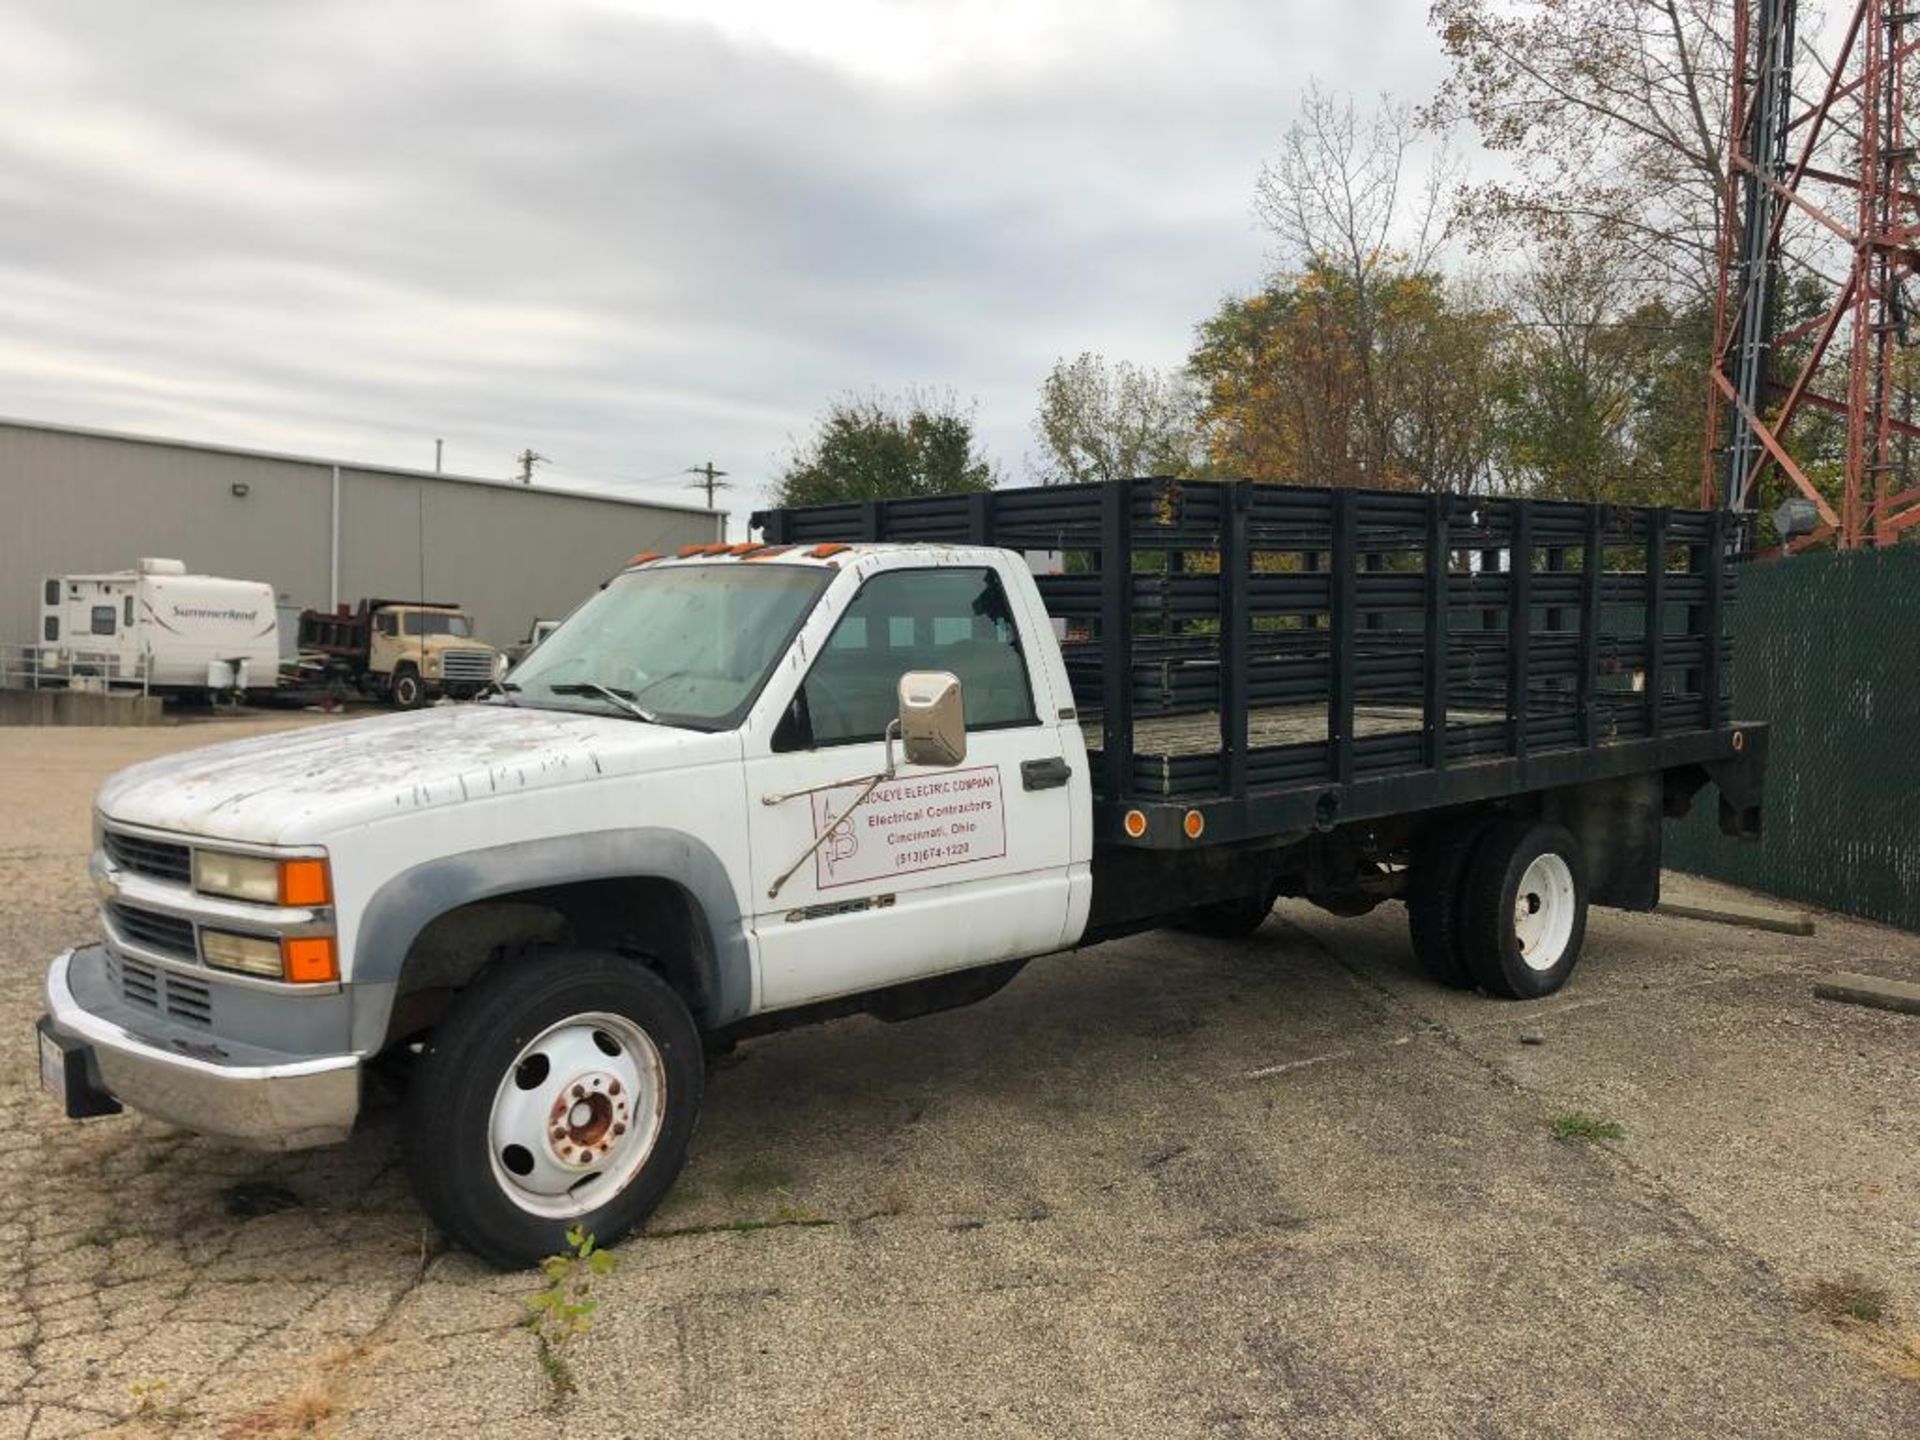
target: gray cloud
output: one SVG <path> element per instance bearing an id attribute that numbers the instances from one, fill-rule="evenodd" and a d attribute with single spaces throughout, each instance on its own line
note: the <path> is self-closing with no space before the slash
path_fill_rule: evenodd
<path id="1" fill-rule="evenodd" d="M 663 17 L 646 2 L 231 5 L 126 3 L 9 8 L 0 19 L 0 412 L 421 464 L 444 434 L 452 468 L 501 474 L 523 444 L 554 457 L 556 484 L 655 476 L 710 457 L 745 481 L 739 510 L 826 399 L 842 391 L 934 385 L 977 400 L 986 445 L 1018 476 L 1037 386 L 1054 357 L 1090 348 L 1148 363 L 1174 364 L 1220 294 L 1256 283 L 1265 248 L 1248 212 L 1252 182 L 1310 72 L 1338 87 L 1423 94 L 1440 70 L 1419 0 L 1345 6 L 1217 0 L 1039 9 L 963 1 L 907 7 L 866 0 L 866 28 L 828 17 L 816 34 L 767 5 L 768 27 L 718 4 L 719 24 Z"/>

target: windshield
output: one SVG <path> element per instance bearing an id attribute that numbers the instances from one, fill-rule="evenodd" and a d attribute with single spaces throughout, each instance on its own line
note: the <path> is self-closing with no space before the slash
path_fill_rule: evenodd
<path id="1" fill-rule="evenodd" d="M 738 563 L 683 566 L 627 572 L 612 581 L 570 616 L 510 673 L 518 703 L 616 712 L 624 708 L 603 689 L 665 722 L 706 729 L 727 728 L 742 718 L 833 573 L 824 569 Z"/>
<path id="2" fill-rule="evenodd" d="M 472 622 L 469 616 L 459 614 L 424 612 L 407 612 L 404 617 L 405 633 L 411 636 L 448 635 L 466 639 L 472 635 Z"/>

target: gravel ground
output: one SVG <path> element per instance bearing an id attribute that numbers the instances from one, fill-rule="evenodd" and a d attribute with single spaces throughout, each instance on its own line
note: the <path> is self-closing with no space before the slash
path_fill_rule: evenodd
<path id="1" fill-rule="evenodd" d="M 342 1148 L 281 1158 L 240 1152 L 134 1116 L 71 1124 L 37 1094 L 31 1033 L 45 960 L 94 928 L 84 870 L 90 791 L 111 769 L 146 756 L 292 720 L 143 730 L 8 731 L 0 752 L 0 1281 L 0 1437 L 93 1434 L 212 1436 L 880 1436 L 1916 1436 L 1920 1411 L 1920 1020 L 1812 1000 L 1814 978 L 1844 968 L 1920 980 L 1920 938 L 1825 916 L 1811 939 L 1596 911 L 1582 971 L 1550 1002 L 1517 1006 L 1437 990 L 1414 973 L 1397 904 L 1346 922 L 1288 904 L 1248 942 L 1159 933 L 1034 965 L 988 1004 L 899 1026 L 854 1020 L 745 1044 L 715 1072 L 692 1162 L 675 1195 L 596 1287 L 594 1326 L 543 1361 L 523 1320 L 537 1274 L 498 1275 L 441 1244 L 407 1196 L 390 1109 Z M 1576 1112 L 1621 1126 L 1618 1139 L 1556 1139 L 1553 1122 Z M 1676 879 L 1691 898 L 1734 894 Z"/>

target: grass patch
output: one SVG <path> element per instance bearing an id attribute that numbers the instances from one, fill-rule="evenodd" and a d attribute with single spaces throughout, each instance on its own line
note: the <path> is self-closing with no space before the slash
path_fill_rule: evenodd
<path id="1" fill-rule="evenodd" d="M 1885 1288 L 1874 1284 L 1855 1271 L 1838 1278 L 1816 1281 L 1801 1294 L 1802 1303 L 1809 1310 L 1836 1324 L 1878 1325 L 1888 1317 L 1892 1308 L 1890 1296 Z"/>
<path id="2" fill-rule="evenodd" d="M 1578 1112 L 1570 1112 L 1552 1118 L 1551 1127 L 1554 1138 L 1567 1141 L 1622 1140 L 1627 1133 L 1619 1123 Z"/>

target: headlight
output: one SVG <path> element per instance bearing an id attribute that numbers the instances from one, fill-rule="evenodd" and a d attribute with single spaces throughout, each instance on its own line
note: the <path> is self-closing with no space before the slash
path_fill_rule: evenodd
<path id="1" fill-rule="evenodd" d="M 283 859 L 196 848 L 193 863 L 194 888 L 202 893 L 267 905 L 320 907 L 331 902 L 330 874 L 327 860 L 307 857 Z"/>
<path id="2" fill-rule="evenodd" d="M 441 669 L 442 657 L 438 652 L 430 652 L 424 658 L 424 672 L 429 675 L 437 675 Z"/>
<path id="3" fill-rule="evenodd" d="M 492 678 L 498 680 L 505 676 L 509 668 L 509 661 L 507 655 L 497 651 L 493 659 Z"/>
<path id="4" fill-rule="evenodd" d="M 193 856 L 194 888 L 204 893 L 264 904 L 278 904 L 280 896 L 279 867 L 273 858 L 197 849 Z"/>
<path id="5" fill-rule="evenodd" d="M 284 970 L 280 941 L 271 937 L 239 934 L 203 929 L 201 933 L 201 954 L 207 965 L 277 980 L 283 978 Z"/>
<path id="6" fill-rule="evenodd" d="M 339 979 L 335 940 L 330 936 L 277 938 L 204 929 L 200 933 L 201 957 L 208 966 L 294 983 L 327 983 Z"/>

